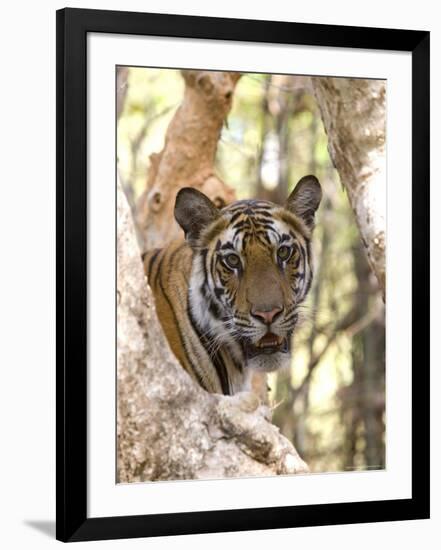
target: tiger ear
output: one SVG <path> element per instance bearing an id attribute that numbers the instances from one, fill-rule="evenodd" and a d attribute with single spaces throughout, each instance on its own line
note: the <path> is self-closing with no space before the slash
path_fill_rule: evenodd
<path id="1" fill-rule="evenodd" d="M 285 208 L 299 217 L 305 222 L 308 227 L 312 229 L 314 225 L 314 219 L 315 213 L 320 203 L 322 196 L 322 192 L 320 184 L 317 178 L 312 175 L 308 175 L 301 178 L 287 200 Z"/>
<path id="2" fill-rule="evenodd" d="M 186 187 L 179 190 L 176 197 L 174 212 L 175 219 L 184 231 L 186 239 L 191 244 L 195 244 L 202 230 L 219 216 L 219 211 L 207 196 L 194 188 Z"/>

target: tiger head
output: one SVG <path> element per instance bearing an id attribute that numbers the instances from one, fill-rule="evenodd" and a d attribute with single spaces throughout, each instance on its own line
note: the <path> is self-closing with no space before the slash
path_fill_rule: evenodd
<path id="1" fill-rule="evenodd" d="M 193 250 L 192 269 L 189 284 L 189 313 L 201 332 L 212 341 L 213 348 L 227 346 L 235 357 L 248 368 L 269 372 L 289 364 L 291 337 L 299 318 L 299 306 L 306 297 L 312 281 L 311 249 L 310 245 L 315 213 L 321 200 L 321 188 L 316 176 L 306 176 L 301 179 L 283 207 L 264 200 L 239 200 L 219 210 L 203 193 L 191 188 L 182 188 L 176 196 L 175 217 L 185 233 L 186 239 Z"/>

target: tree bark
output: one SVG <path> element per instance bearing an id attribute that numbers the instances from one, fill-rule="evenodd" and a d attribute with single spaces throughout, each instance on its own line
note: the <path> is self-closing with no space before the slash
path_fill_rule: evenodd
<path id="1" fill-rule="evenodd" d="M 163 149 L 159 154 L 152 154 L 150 158 L 151 163 L 146 188 L 139 200 L 137 207 L 136 222 L 141 234 L 141 245 L 144 250 L 163 246 L 182 234 L 173 216 L 174 201 L 177 192 L 181 187 L 189 186 L 197 188 L 205 193 L 216 203 L 220 205 L 228 203 L 235 199 L 234 191 L 226 186 L 214 173 L 213 165 L 220 133 L 226 117 L 231 107 L 235 87 L 241 73 L 198 71 L 181 71 L 185 82 L 184 98 L 168 128 Z"/>
<path id="2" fill-rule="evenodd" d="M 128 67 L 122 66 L 118 66 L 116 69 L 116 92 L 117 114 L 117 121 L 122 113 L 128 88 Z"/>
<path id="3" fill-rule="evenodd" d="M 127 200 L 118 181 L 117 200 L 118 209 L 117 240 L 117 381 L 118 406 L 117 411 L 117 473 L 119 482 L 127 482 L 180 479 L 222 478 L 238 476 L 254 476 L 303 473 L 308 471 L 292 445 L 269 420 L 269 409 L 261 404 L 253 393 L 243 393 L 232 397 L 209 394 L 195 384 L 174 357 L 162 332 L 155 311 L 152 295 L 145 278 L 131 214 Z"/>
<path id="4" fill-rule="evenodd" d="M 328 147 L 331 157 L 349 197 L 354 212 L 370 265 L 385 296 L 386 203 L 386 165 L 385 152 L 386 130 L 386 81 L 375 80 L 332 78 L 311 78 L 328 138 Z"/>

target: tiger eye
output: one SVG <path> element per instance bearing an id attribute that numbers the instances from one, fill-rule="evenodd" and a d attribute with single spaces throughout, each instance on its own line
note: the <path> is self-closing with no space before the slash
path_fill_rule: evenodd
<path id="1" fill-rule="evenodd" d="M 239 267 L 240 263 L 240 261 L 239 257 L 235 254 L 230 254 L 225 257 L 225 261 L 227 265 L 231 268 L 235 269 Z"/>
<path id="2" fill-rule="evenodd" d="M 287 261 L 289 258 L 291 254 L 291 248 L 285 245 L 284 245 L 280 247 L 279 248 L 277 252 L 278 258 L 283 261 Z"/>

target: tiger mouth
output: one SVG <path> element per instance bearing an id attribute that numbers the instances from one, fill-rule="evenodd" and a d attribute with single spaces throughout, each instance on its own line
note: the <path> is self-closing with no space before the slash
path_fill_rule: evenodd
<path id="1" fill-rule="evenodd" d="M 268 331 L 262 338 L 255 343 L 250 342 L 246 342 L 244 347 L 247 358 L 252 358 L 258 355 L 265 354 L 273 354 L 278 352 L 285 353 L 289 352 L 288 338 L 276 335 Z"/>

